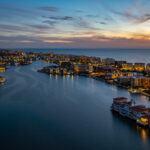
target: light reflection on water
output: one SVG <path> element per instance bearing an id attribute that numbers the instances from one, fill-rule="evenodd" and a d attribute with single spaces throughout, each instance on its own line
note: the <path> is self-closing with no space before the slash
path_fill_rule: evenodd
<path id="1" fill-rule="evenodd" d="M 146 96 L 142 95 L 140 96 L 141 98 L 141 100 L 144 105 L 147 105 L 148 101 Z"/>
<path id="2" fill-rule="evenodd" d="M 146 128 L 140 127 L 138 124 L 137 126 L 137 130 L 141 135 L 141 139 L 142 137 L 143 143 L 147 144 L 146 143 L 148 142 L 148 138 L 150 138 L 150 130 Z"/>
<path id="3" fill-rule="evenodd" d="M 74 82 L 74 75 L 71 76 L 72 86 Z"/>

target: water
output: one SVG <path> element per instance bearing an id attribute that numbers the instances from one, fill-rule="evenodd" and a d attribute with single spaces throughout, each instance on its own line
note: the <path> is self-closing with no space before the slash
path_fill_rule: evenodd
<path id="1" fill-rule="evenodd" d="M 63 77 L 57 76 L 50 76 L 46 74 L 38 73 L 37 70 L 49 64 L 44 63 L 40 61 L 36 61 L 32 65 L 24 66 L 12 67 L 3 74 L 7 77 L 7 81 L 4 85 L 0 86 L 0 149 L 5 150 L 15 149 L 16 150 L 91 150 L 108 150 L 112 149 L 121 150 L 133 149 L 140 150 L 148 150 L 150 147 L 150 131 L 139 127 L 134 122 L 120 117 L 110 111 L 110 106 L 112 102 L 112 98 L 118 96 L 125 96 L 130 99 L 133 98 L 137 104 L 144 104 L 148 107 L 150 107 L 150 103 L 147 97 L 139 95 L 130 94 L 126 89 L 122 89 L 112 85 L 86 77 L 72 76 Z M 91 55 L 87 51 L 84 55 Z M 109 55 L 115 56 L 113 52 Z M 103 53 L 97 52 L 102 56 Z M 138 61 L 135 56 L 134 60 Z M 149 58 L 146 54 L 145 58 Z"/>
<path id="2" fill-rule="evenodd" d="M 53 52 L 57 54 L 70 54 L 77 55 L 94 56 L 101 57 L 103 59 L 108 57 L 113 58 L 117 60 L 125 60 L 129 62 L 135 63 L 136 62 L 150 63 L 150 49 L 22 49 L 26 51 L 43 52 L 49 52 L 49 51 Z"/>

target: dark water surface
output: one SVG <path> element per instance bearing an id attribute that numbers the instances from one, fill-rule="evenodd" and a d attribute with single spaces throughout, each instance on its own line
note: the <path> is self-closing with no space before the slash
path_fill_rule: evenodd
<path id="1" fill-rule="evenodd" d="M 38 61 L 31 65 L 25 66 L 12 67 L 3 74 L 7 77 L 7 81 L 4 85 L 0 86 L 0 150 L 110 150 L 114 149 L 119 150 L 150 150 L 150 133 L 148 129 L 141 128 L 131 121 L 120 117 L 116 114 L 113 114 L 110 110 L 110 106 L 112 102 L 112 98 L 118 96 L 125 96 L 129 98 L 133 98 L 137 104 L 144 104 L 150 107 L 149 99 L 144 96 L 136 95 L 131 95 L 127 90 L 116 87 L 106 83 L 85 77 L 73 76 L 62 77 L 58 76 L 50 76 L 46 74 L 38 73 L 37 70 L 48 64 Z"/>

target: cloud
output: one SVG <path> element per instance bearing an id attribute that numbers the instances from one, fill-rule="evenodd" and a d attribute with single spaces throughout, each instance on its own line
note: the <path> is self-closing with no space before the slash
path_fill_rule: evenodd
<path id="1" fill-rule="evenodd" d="M 73 20 L 74 20 L 74 18 L 70 16 L 42 16 L 43 18 L 47 18 L 53 20 L 67 21 L 70 20 L 68 21 Z"/>
<path id="2" fill-rule="evenodd" d="M 104 25 L 108 24 L 105 22 L 99 22 L 100 24 Z"/>
<path id="3" fill-rule="evenodd" d="M 136 1 L 133 5 L 127 8 L 126 10 L 122 12 L 114 10 L 111 10 L 111 12 L 115 14 L 123 17 L 127 19 L 136 24 L 139 24 L 144 23 L 150 20 L 150 10 L 145 3 L 145 5 L 143 5 L 139 2 L 141 1 Z"/>
<path id="4" fill-rule="evenodd" d="M 75 26 L 81 29 L 88 29 L 95 30 L 99 30 L 99 29 L 92 26 L 91 24 L 81 17 L 77 17 L 79 18 L 74 19 L 74 26 Z"/>
<path id="5" fill-rule="evenodd" d="M 86 17 L 93 18 L 99 18 L 99 16 L 98 15 L 94 15 L 88 14 L 90 15 L 86 15 Z"/>
<path id="6" fill-rule="evenodd" d="M 1 24 L 0 23 L 0 27 L 1 33 L 7 33 L 11 34 L 9 33 L 16 34 L 20 34 L 18 35 L 28 33 L 32 34 L 32 33 L 36 34 L 47 33 L 48 29 L 50 32 L 50 28 L 52 32 L 53 27 L 48 26 L 48 25 L 35 24 L 31 25 L 33 24 L 29 25 L 24 25 L 20 26 L 22 25 L 18 26 L 20 25 L 16 26 L 18 25 Z"/>
<path id="7" fill-rule="evenodd" d="M 42 22 L 45 23 L 51 26 L 53 26 L 58 23 L 56 21 L 46 20 Z"/>
<path id="8" fill-rule="evenodd" d="M 88 20 L 82 17 L 66 16 L 42 16 L 43 18 L 50 19 L 45 21 L 42 23 L 46 23 L 53 26 L 54 25 L 58 23 L 62 23 L 62 21 L 65 21 L 72 22 L 68 25 L 72 25 L 72 26 L 82 30 L 84 29 L 88 30 L 86 29 L 95 30 L 100 30 L 100 29 L 93 27 L 92 24 L 87 21 Z"/>
<path id="9" fill-rule="evenodd" d="M 7 31 L 27 31 L 27 28 L 25 27 L 15 25 L 1 24 L 0 25 L 0 29 L 4 31 L 4 30 Z"/>
<path id="10" fill-rule="evenodd" d="M 44 11 L 57 12 L 59 11 L 59 8 L 58 7 L 50 6 L 46 6 L 42 7 L 37 8 Z"/>
<path id="11" fill-rule="evenodd" d="M 15 42 L 24 43 L 33 43 L 33 41 L 25 40 L 19 40 Z"/>
<path id="12" fill-rule="evenodd" d="M 41 30 L 45 30 L 50 29 L 50 27 L 45 25 L 36 24 L 32 25 L 27 25 L 35 29 Z"/>
<path id="13" fill-rule="evenodd" d="M 37 41 L 37 39 L 31 36 L 0 36 L 0 41 L 4 40 L 5 41 L 13 41 L 11 42 L 18 41 Z"/>
<path id="14" fill-rule="evenodd" d="M 72 43 L 72 41 L 60 40 L 43 40 L 43 42 L 48 43 Z"/>
<path id="15" fill-rule="evenodd" d="M 89 36 L 91 37 L 83 36 L 85 37 L 80 36 L 72 37 L 47 37 L 27 36 L 18 36 L 12 37 L 0 36 L 0 42 L 1 48 L 7 48 L 12 47 L 10 48 L 20 47 L 24 48 L 23 47 L 44 48 L 87 48 L 130 48 L 146 48 L 150 47 L 150 40 L 146 39 L 143 39 L 144 35 L 139 35 L 142 37 L 138 39 L 137 40 L 134 36 L 130 38 L 118 37 L 113 37 L 105 36 L 101 34 L 96 34 L 94 35 Z"/>

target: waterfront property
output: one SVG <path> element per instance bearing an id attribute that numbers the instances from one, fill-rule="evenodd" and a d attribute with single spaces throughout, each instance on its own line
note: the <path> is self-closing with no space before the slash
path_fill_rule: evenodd
<path id="1" fill-rule="evenodd" d="M 148 73 L 150 73 L 150 64 L 147 64 L 146 67 L 145 71 Z"/>
<path id="2" fill-rule="evenodd" d="M 114 65 L 115 65 L 115 59 L 111 58 L 105 58 L 107 59 L 102 59 L 102 65 L 109 65 L 107 66 L 111 65 L 109 66 Z"/>
<path id="3" fill-rule="evenodd" d="M 139 72 L 143 72 L 145 69 L 145 63 L 135 63 L 134 66 L 134 70 Z"/>
<path id="4" fill-rule="evenodd" d="M 148 113 L 148 109 L 143 105 L 134 105 L 136 106 L 131 106 L 129 109 L 129 116 L 127 116 L 131 119 L 136 120 L 142 116 L 144 116 Z"/>
<path id="5" fill-rule="evenodd" d="M 116 97 L 118 98 L 114 98 L 111 107 L 112 110 L 119 113 L 120 115 L 131 119 L 136 121 L 136 123 L 141 125 L 144 126 L 150 127 L 150 115 L 148 109 L 149 108 L 147 108 L 143 105 L 135 105 L 133 104 L 133 100 L 129 101 L 128 102 L 127 98 L 123 97 Z"/>
<path id="6" fill-rule="evenodd" d="M 5 72 L 6 68 L 5 66 L 0 66 L 0 72 Z"/>
<path id="7" fill-rule="evenodd" d="M 109 80 L 116 79 L 119 77 L 128 77 L 137 76 L 138 74 L 139 73 L 131 72 L 120 72 L 116 73 L 106 73 L 105 75 L 105 79 Z"/>
<path id="8" fill-rule="evenodd" d="M 146 87 L 144 88 L 149 87 L 150 87 L 150 78 L 142 76 L 140 77 L 135 76 L 137 77 L 132 77 L 131 80 L 131 86 L 134 87 Z"/>
<path id="9" fill-rule="evenodd" d="M 91 65 L 85 65 L 76 64 L 72 65 L 74 66 L 74 71 L 77 73 L 83 73 L 81 72 L 86 73 L 92 73 L 93 71 L 93 66 Z"/>
<path id="10" fill-rule="evenodd" d="M 128 71 L 134 71 L 134 67 L 132 63 L 123 63 L 121 69 L 121 70 Z"/>

